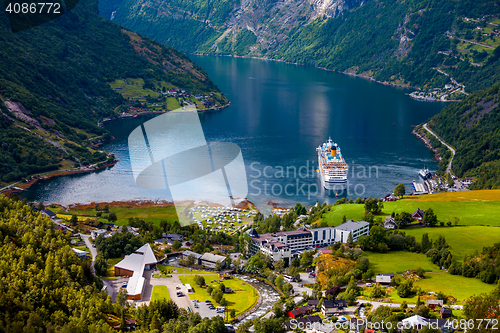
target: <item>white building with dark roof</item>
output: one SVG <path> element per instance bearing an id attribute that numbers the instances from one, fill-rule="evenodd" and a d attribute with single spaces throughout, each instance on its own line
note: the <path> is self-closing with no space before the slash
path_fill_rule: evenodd
<path id="1" fill-rule="evenodd" d="M 190 258 L 188 257 L 193 257 L 195 260 L 195 264 L 200 265 L 201 265 L 201 259 L 202 255 L 198 253 L 193 252 L 191 251 L 187 250 L 182 253 L 182 258 L 183 260 L 187 260 Z"/>
<path id="2" fill-rule="evenodd" d="M 201 256 L 200 260 L 201 264 L 202 265 L 206 267 L 215 268 L 217 264 L 217 263 L 221 263 L 223 267 L 224 264 L 224 260 L 227 259 L 223 256 L 210 253 L 206 253 Z"/>
<path id="3" fill-rule="evenodd" d="M 127 286 L 127 299 L 141 300 L 145 285 L 144 270 L 150 270 L 157 262 L 156 258 L 152 249 L 148 243 L 138 249 L 133 253 L 127 256 L 121 261 L 115 265 L 115 276 L 126 276 L 130 277 Z"/>
<path id="4" fill-rule="evenodd" d="M 335 240 L 343 243 L 347 243 L 348 238 L 351 233 L 354 243 L 361 235 L 369 235 L 369 223 L 365 221 L 354 221 L 350 220 L 334 228 L 336 230 L 335 235 Z"/>

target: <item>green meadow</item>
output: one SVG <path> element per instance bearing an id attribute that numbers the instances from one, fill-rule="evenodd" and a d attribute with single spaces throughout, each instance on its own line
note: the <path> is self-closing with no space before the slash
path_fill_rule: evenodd
<path id="1" fill-rule="evenodd" d="M 467 226 L 459 227 L 443 227 L 429 228 L 407 229 L 404 230 L 407 234 L 415 236 L 416 240 L 420 242 L 423 234 L 428 233 L 430 239 L 433 240 L 437 239 L 440 234 L 445 237 L 446 241 L 450 247 L 450 251 L 457 260 L 462 260 L 465 255 L 473 254 L 476 250 L 481 252 L 484 246 L 491 246 L 496 243 L 500 242 L 500 227 Z"/>
<path id="2" fill-rule="evenodd" d="M 439 268 L 430 261 L 424 254 L 405 251 L 392 251 L 387 253 L 365 252 L 365 254 L 368 258 L 370 262 L 370 267 L 374 272 L 375 274 L 386 273 L 393 273 L 400 274 L 408 270 L 416 269 L 420 267 L 428 272 L 435 271 L 439 271 Z"/>
<path id="3" fill-rule="evenodd" d="M 370 261 L 370 267 L 376 274 L 383 273 L 392 273 L 401 274 L 407 270 L 411 270 L 420 267 L 426 271 L 426 278 L 415 282 L 414 285 L 419 287 L 426 292 L 442 292 L 455 297 L 460 303 L 475 294 L 487 293 L 493 290 L 497 286 L 494 284 L 486 284 L 475 278 L 468 278 L 458 275 L 453 275 L 441 270 L 428 259 L 424 254 L 401 251 L 395 251 L 382 254 L 383 253 L 365 252 Z M 392 292 L 389 298 L 396 303 L 401 303 L 403 299 L 398 296 L 396 292 Z M 405 299 L 409 303 L 416 303 L 416 297 Z M 363 293 L 367 296 L 370 293 Z"/>
<path id="4" fill-rule="evenodd" d="M 415 282 L 415 286 L 421 287 L 424 291 L 431 292 L 438 292 L 440 291 L 446 294 L 455 297 L 457 301 L 462 302 L 474 295 L 478 295 L 482 293 L 488 293 L 496 288 L 496 284 L 486 284 L 475 278 L 469 278 L 458 275 L 452 275 L 444 271 L 440 272 L 426 273 L 426 278 Z"/>
<path id="5" fill-rule="evenodd" d="M 174 206 L 167 206 L 159 207 L 161 206 L 149 207 L 132 207 L 122 206 L 120 207 L 110 207 L 108 211 L 116 213 L 117 217 L 116 225 L 128 225 L 129 218 L 138 218 L 159 225 L 161 220 L 166 220 L 171 223 L 178 220 L 176 210 Z M 70 218 L 72 214 L 76 214 L 80 220 L 84 220 L 88 218 L 96 219 L 96 212 L 94 208 L 90 208 L 88 209 L 70 209 L 69 212 L 65 218 Z M 101 217 L 97 220 L 104 222 L 109 222 L 105 219 Z M 103 212 L 101 216 L 105 216 L 109 214 Z"/>
<path id="6" fill-rule="evenodd" d="M 392 213 L 400 213 L 404 211 L 412 213 L 419 208 L 425 210 L 432 207 L 438 218 L 439 222 L 450 222 L 454 223 L 456 217 L 459 219 L 458 225 L 487 226 L 500 226 L 500 221 L 495 217 L 500 216 L 500 190 L 482 190 L 480 191 L 469 191 L 449 193 L 442 193 L 429 195 L 406 197 L 405 199 L 391 202 L 384 202 L 383 214 L 376 217 L 382 217 L 390 215 Z M 341 224 L 344 214 L 348 220 L 362 220 L 364 217 L 364 204 L 343 204 L 341 205 L 333 206 L 331 211 L 327 213 L 323 216 L 330 226 L 335 226 Z"/>

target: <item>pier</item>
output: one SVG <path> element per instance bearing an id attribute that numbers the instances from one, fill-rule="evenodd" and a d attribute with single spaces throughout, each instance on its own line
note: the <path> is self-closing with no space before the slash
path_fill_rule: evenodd
<path id="1" fill-rule="evenodd" d="M 416 194 L 427 194 L 427 192 L 424 185 L 415 181 L 413 181 L 412 184 L 414 190 Z"/>

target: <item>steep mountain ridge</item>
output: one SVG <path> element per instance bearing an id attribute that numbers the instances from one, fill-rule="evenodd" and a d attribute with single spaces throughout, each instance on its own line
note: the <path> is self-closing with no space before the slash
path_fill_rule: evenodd
<path id="1" fill-rule="evenodd" d="M 184 52 L 259 57 L 315 66 L 372 77 L 378 81 L 401 85 L 409 85 L 426 89 L 441 88 L 455 81 L 464 86 L 464 91 L 469 92 L 488 87 L 500 79 L 497 60 L 489 61 L 493 50 L 500 45 L 500 32 L 496 23 L 490 26 L 488 20 L 495 21 L 500 14 L 500 7 L 495 0 L 466 0 L 462 1 L 446 0 L 319 0 L 197 0 L 193 1 L 169 0 L 99 0 L 100 14 L 131 29 Z M 465 95 L 456 92 L 448 99 L 459 99 Z"/>
<path id="2" fill-rule="evenodd" d="M 494 188 L 500 187 L 500 83 L 498 83 L 487 89 L 478 91 L 464 99 L 462 102 L 448 106 L 442 112 L 430 119 L 428 125 L 437 134 L 456 149 L 456 154 L 453 161 L 452 169 L 455 174 L 460 177 L 468 176 L 475 177 L 475 182 L 472 186 L 473 189 Z M 442 170 L 446 166 L 441 166 Z"/>
<path id="3" fill-rule="evenodd" d="M 134 105 L 145 109 L 144 103 L 120 93 L 120 89 L 113 89 L 112 84 L 118 80 L 129 80 L 135 82 L 143 82 L 143 99 L 150 99 L 149 92 L 161 95 L 155 91 L 165 87 L 183 89 L 193 94 L 214 95 L 215 103 L 228 103 L 217 87 L 210 80 L 204 70 L 192 62 L 182 53 L 125 29 L 97 15 L 97 1 L 82 0 L 74 9 L 61 17 L 40 26 L 17 33 L 11 32 L 5 11 L 0 13 L 0 181 L 3 184 L 28 177 L 37 173 L 60 170 L 72 170 L 112 161 L 113 157 L 97 149 L 93 144 L 110 138 L 109 133 L 97 124 L 104 119 L 116 117 Z"/>
<path id="4" fill-rule="evenodd" d="M 154 0 L 143 1 L 127 0 L 100 1 L 100 12 L 103 17 L 109 18 L 136 31 L 144 33 L 157 40 L 187 52 L 194 52 L 201 51 L 211 53 L 224 53 L 217 45 L 223 40 L 231 40 L 232 44 L 244 43 L 246 47 L 242 49 L 236 47 L 235 54 L 240 55 L 263 55 L 269 50 L 276 49 L 286 39 L 291 29 L 307 24 L 318 18 L 327 18 L 340 16 L 344 11 L 363 5 L 366 0 L 244 0 L 240 1 L 232 0 L 200 1 L 187 2 L 176 0 L 172 1 Z M 183 43 L 184 35 L 187 31 L 195 32 L 189 39 L 192 43 Z M 252 37 L 248 39 L 251 33 Z"/>

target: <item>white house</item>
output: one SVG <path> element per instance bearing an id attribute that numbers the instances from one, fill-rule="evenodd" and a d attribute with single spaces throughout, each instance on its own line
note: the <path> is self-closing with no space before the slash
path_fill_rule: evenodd
<path id="1" fill-rule="evenodd" d="M 103 229 L 96 229 L 98 230 L 93 230 L 91 231 L 91 235 L 92 239 L 96 239 L 98 236 L 102 235 L 104 236 L 107 232 L 107 230 Z"/>
<path id="2" fill-rule="evenodd" d="M 376 283 L 385 284 L 390 284 L 392 280 L 392 278 L 396 275 L 393 273 L 384 273 L 376 276 Z"/>

